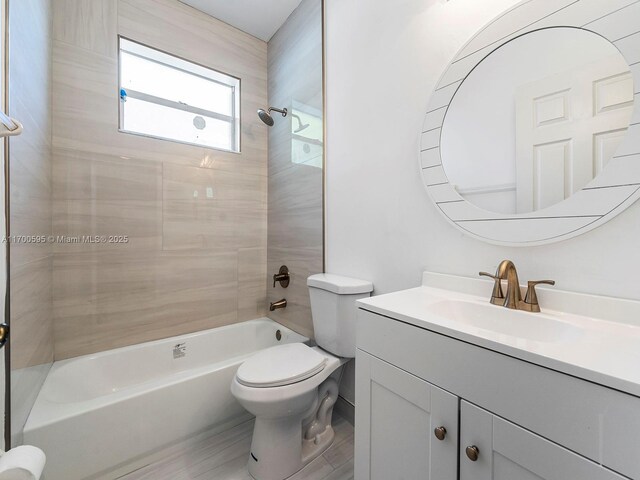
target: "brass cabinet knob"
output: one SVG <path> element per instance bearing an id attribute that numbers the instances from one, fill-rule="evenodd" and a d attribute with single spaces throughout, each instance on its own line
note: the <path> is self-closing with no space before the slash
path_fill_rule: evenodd
<path id="1" fill-rule="evenodd" d="M 467 456 L 470 460 L 474 462 L 478 460 L 479 454 L 479 449 L 475 446 L 468 446 L 465 451 Z"/>
<path id="2" fill-rule="evenodd" d="M 434 433 L 435 437 L 439 440 L 442 441 L 445 439 L 447 431 L 445 427 L 444 426 L 440 426 L 440 427 L 435 428 Z"/>

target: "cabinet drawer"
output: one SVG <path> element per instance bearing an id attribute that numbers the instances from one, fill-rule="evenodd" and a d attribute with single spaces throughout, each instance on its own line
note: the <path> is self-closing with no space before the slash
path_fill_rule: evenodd
<path id="1" fill-rule="evenodd" d="M 624 475 L 640 479 L 640 455 L 636 454 L 640 446 L 640 399 L 632 396 L 555 371 L 373 313 L 360 309 L 358 320 L 358 348 L 384 360 L 520 426 Z"/>

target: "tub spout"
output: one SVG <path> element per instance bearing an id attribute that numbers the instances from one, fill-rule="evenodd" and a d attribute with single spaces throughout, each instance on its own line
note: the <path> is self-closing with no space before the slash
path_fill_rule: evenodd
<path id="1" fill-rule="evenodd" d="M 286 308 L 287 304 L 287 299 L 283 299 L 275 302 L 271 302 L 269 310 L 272 311 L 276 311 L 274 310 Z"/>

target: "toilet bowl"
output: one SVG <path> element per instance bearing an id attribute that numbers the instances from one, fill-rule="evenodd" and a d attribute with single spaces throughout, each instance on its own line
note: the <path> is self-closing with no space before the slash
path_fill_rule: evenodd
<path id="1" fill-rule="evenodd" d="M 270 348 L 261 352 L 243 364 L 232 382 L 231 391 L 241 405 L 256 417 L 249 461 L 249 471 L 254 478 L 261 480 L 282 480 L 292 475 L 330 446 L 334 435 L 331 425 L 331 412 L 338 395 L 338 383 L 331 375 L 347 360 L 333 356 L 317 347 L 312 348 L 302 344 L 290 344 Z M 259 365 L 258 370 L 266 370 L 265 365 L 274 367 L 274 374 L 264 376 L 262 385 L 256 382 L 253 368 Z M 321 368 L 309 376 L 305 369 L 316 362 Z M 275 367 L 278 363 L 288 366 L 287 373 Z M 304 367 L 296 371 L 297 361 L 307 362 Z M 289 354 L 293 358 L 290 362 L 285 360 Z M 306 377 L 302 379 L 294 378 L 302 374 Z M 254 381 L 246 382 L 246 377 L 251 377 Z"/>
<path id="2" fill-rule="evenodd" d="M 329 274 L 320 274 L 309 277 L 308 282 L 315 335 L 318 346 L 312 347 L 299 343 L 275 346 L 257 353 L 240 366 L 231 384 L 231 392 L 243 407 L 256 417 L 248 466 L 250 474 L 257 480 L 283 480 L 294 474 L 325 451 L 333 441 L 334 433 L 331 423 L 333 407 L 338 397 L 337 369 L 355 355 L 355 342 L 356 300 L 369 296 L 373 288 L 372 283 Z"/>

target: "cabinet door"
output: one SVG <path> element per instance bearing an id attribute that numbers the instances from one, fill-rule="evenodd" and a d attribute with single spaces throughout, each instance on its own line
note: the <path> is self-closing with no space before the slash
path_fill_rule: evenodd
<path id="1" fill-rule="evenodd" d="M 356 412 L 355 480 L 457 480 L 458 434 L 458 398 L 408 373 L 358 349 L 356 356 L 356 400 L 358 405 Z M 435 436 L 435 429 L 443 426 L 447 430 L 442 441 Z"/>
<path id="2" fill-rule="evenodd" d="M 460 480 L 564 480 L 573 479 L 606 480 L 621 480 L 625 478 L 593 462 L 467 402 L 462 400 L 460 422 Z M 467 454 L 467 447 L 477 447 L 477 460 L 472 461 Z"/>

